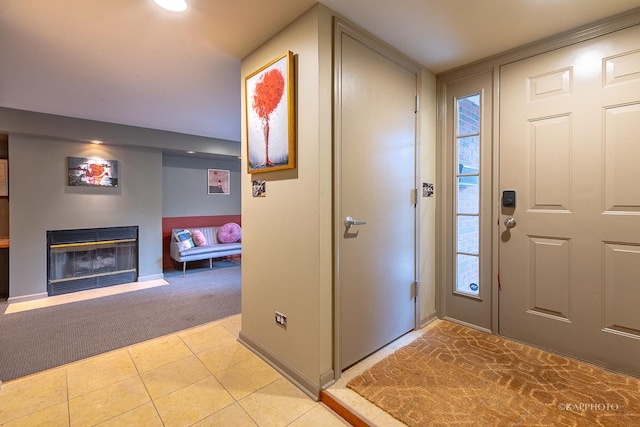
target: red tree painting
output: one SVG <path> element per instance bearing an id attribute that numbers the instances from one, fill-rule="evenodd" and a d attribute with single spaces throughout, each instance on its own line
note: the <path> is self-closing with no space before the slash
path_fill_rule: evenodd
<path id="1" fill-rule="evenodd" d="M 265 166 L 272 166 L 275 164 L 269 158 L 269 123 L 271 114 L 276 108 L 280 102 L 284 93 L 285 85 L 285 79 L 282 73 L 279 69 L 271 69 L 262 75 L 256 85 L 253 95 L 253 108 L 256 113 L 262 122 L 265 144 Z"/>

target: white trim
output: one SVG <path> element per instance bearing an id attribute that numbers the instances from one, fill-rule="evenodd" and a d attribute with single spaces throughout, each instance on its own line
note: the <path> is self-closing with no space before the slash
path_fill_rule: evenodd
<path id="1" fill-rule="evenodd" d="M 48 296 L 47 292 L 43 292 L 43 293 L 32 294 L 28 295 L 13 297 L 9 297 L 7 301 L 8 304 L 12 304 L 17 303 L 30 301 L 48 298 Z"/>

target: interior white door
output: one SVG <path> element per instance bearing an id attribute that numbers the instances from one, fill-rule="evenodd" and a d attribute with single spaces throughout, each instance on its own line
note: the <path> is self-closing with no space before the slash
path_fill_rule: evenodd
<path id="1" fill-rule="evenodd" d="M 339 116 L 336 179 L 339 183 L 335 224 L 338 249 L 339 331 L 340 364 L 342 371 L 415 327 L 415 299 L 413 288 L 415 277 L 415 203 L 413 190 L 415 186 L 415 141 L 416 123 L 415 104 L 418 75 L 344 32 L 341 36 L 339 70 Z M 347 216 L 356 222 L 348 223 Z"/>
<path id="2" fill-rule="evenodd" d="M 640 375 L 640 239 L 640 190 L 637 173 L 640 155 L 640 27 L 635 27 L 505 66 L 501 70 L 500 121 L 500 190 L 516 190 L 516 208 L 502 208 L 499 259 L 501 289 L 499 302 L 500 334 L 631 374 Z"/>

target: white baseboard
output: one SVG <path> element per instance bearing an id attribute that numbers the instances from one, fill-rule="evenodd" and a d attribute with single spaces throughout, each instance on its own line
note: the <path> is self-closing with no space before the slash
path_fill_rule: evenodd
<path id="1" fill-rule="evenodd" d="M 48 293 L 46 292 L 42 292 L 44 293 L 33 294 L 21 296 L 13 297 L 9 297 L 7 301 L 9 304 L 23 302 L 31 301 L 41 299 L 47 298 L 48 297 Z"/>

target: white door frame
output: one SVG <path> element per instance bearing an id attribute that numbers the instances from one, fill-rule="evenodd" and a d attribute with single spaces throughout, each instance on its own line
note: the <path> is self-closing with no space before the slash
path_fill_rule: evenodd
<path id="1" fill-rule="evenodd" d="M 335 380 L 339 379 L 344 368 L 341 361 L 340 334 L 341 317 L 340 312 L 341 305 L 340 292 L 339 268 L 340 264 L 339 241 L 343 238 L 344 226 L 341 221 L 340 191 L 341 185 L 340 177 L 335 172 L 340 170 L 341 160 L 339 155 L 342 142 L 340 135 L 342 113 L 340 101 L 341 97 L 341 70 L 342 35 L 347 34 L 361 43 L 379 54 L 416 74 L 416 94 L 420 93 L 421 84 L 420 75 L 420 66 L 370 35 L 356 28 L 342 19 L 334 17 L 334 62 L 333 66 L 334 80 L 334 102 L 333 125 L 334 133 L 333 138 L 334 144 L 334 181 L 333 185 L 334 195 L 333 223 L 334 259 L 334 323 L 333 327 L 334 335 L 334 372 Z M 420 328 L 419 254 L 419 222 L 420 200 L 416 192 L 415 238 L 414 262 L 415 268 L 415 312 L 414 329 Z M 415 150 L 414 156 L 416 176 L 415 188 L 418 189 L 419 165 L 419 147 L 420 133 L 418 115 L 416 113 Z"/>

